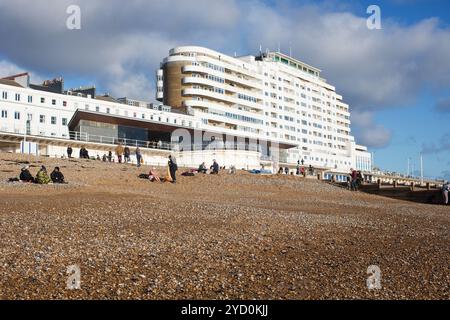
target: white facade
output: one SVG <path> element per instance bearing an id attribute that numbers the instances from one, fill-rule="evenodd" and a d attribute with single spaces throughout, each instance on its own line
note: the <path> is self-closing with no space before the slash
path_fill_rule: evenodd
<path id="1" fill-rule="evenodd" d="M 193 117 L 187 115 L 179 114 L 147 108 L 141 108 L 115 102 L 111 102 L 97 99 L 90 97 L 86 97 L 53 93 L 8 85 L 0 84 L 0 131 L 58 138 L 69 138 L 69 131 L 68 124 L 77 109 L 86 110 L 105 114 L 118 115 L 124 117 L 135 119 L 149 120 L 164 123 L 175 124 L 181 127 L 196 128 L 200 128 L 201 122 Z M 29 120 L 29 126 L 27 131 L 27 120 Z"/>
<path id="2" fill-rule="evenodd" d="M 177 101 L 171 97 L 165 97 L 165 86 L 172 86 L 164 72 L 169 65 L 182 64 L 181 79 L 183 86 L 181 94 L 182 103 L 188 113 L 195 115 L 207 127 L 220 127 L 226 130 L 252 135 L 256 138 L 294 144 L 299 146 L 288 151 L 285 162 L 293 164 L 298 162 L 323 168 L 328 168 L 341 172 L 346 172 L 357 166 L 366 172 L 371 170 L 370 155 L 363 146 L 357 149 L 354 138 L 351 134 L 349 106 L 343 102 L 342 96 L 336 93 L 335 88 L 320 77 L 320 70 L 280 53 L 267 53 L 258 57 L 250 56 L 234 58 L 209 49 L 198 47 L 179 47 L 171 50 L 170 56 L 166 58 L 157 74 L 158 88 L 156 97 L 162 101 Z"/>

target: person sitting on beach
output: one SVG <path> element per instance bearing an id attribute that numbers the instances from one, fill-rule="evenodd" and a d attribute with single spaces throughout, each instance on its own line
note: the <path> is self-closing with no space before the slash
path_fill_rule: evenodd
<path id="1" fill-rule="evenodd" d="M 57 183 L 60 184 L 66 183 L 64 181 L 64 176 L 61 172 L 59 167 L 55 167 L 53 171 L 50 176 L 53 183 Z"/>
<path id="2" fill-rule="evenodd" d="M 21 170 L 20 177 L 19 175 L 19 180 L 23 182 L 27 182 L 34 183 L 35 181 L 34 177 L 31 174 L 29 170 L 29 166 L 24 166 Z"/>
<path id="3" fill-rule="evenodd" d="M 48 174 L 45 166 L 42 166 L 40 170 L 38 172 L 35 179 L 35 182 L 39 184 L 49 184 L 51 181 L 51 179 Z"/>
<path id="4" fill-rule="evenodd" d="M 204 162 L 199 166 L 198 171 L 200 173 L 206 174 L 207 172 L 207 168 L 205 164 L 205 162 Z"/>
<path id="5" fill-rule="evenodd" d="M 212 169 L 211 174 L 219 174 L 219 166 L 216 160 L 213 160 L 213 165 L 210 167 L 211 171 Z"/>
<path id="6" fill-rule="evenodd" d="M 161 182 L 161 180 L 159 176 L 156 171 L 156 168 L 153 167 L 150 171 L 149 174 L 149 180 L 152 182 Z"/>

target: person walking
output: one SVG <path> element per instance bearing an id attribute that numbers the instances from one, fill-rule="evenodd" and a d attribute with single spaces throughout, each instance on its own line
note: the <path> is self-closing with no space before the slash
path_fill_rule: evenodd
<path id="1" fill-rule="evenodd" d="M 141 166 L 142 156 L 141 152 L 139 147 L 137 147 L 135 153 L 136 153 L 137 167 L 140 167 Z"/>
<path id="2" fill-rule="evenodd" d="M 112 161 L 112 151 L 109 151 L 108 154 L 107 159 L 109 160 L 107 161 L 111 163 Z"/>
<path id="3" fill-rule="evenodd" d="M 351 190 L 354 191 L 358 191 L 358 172 L 352 168 L 351 171 L 351 175 L 350 173 L 351 179 Z"/>
<path id="4" fill-rule="evenodd" d="M 168 164 L 169 168 L 170 176 L 172 179 L 172 183 L 176 183 L 176 172 L 178 169 L 177 163 L 175 157 L 172 157 L 170 154 Z"/>
<path id="5" fill-rule="evenodd" d="M 118 143 L 120 144 L 116 147 L 115 152 L 118 159 L 118 162 L 121 163 L 122 163 L 122 158 L 124 151 L 124 149 L 121 143 Z"/>
<path id="6" fill-rule="evenodd" d="M 71 146 L 68 146 L 67 149 L 67 154 L 69 159 L 73 157 L 72 156 L 73 150 Z"/>

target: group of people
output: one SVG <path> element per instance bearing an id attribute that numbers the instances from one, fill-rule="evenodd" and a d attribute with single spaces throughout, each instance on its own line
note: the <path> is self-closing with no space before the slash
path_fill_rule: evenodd
<path id="1" fill-rule="evenodd" d="M 214 158 L 213 163 L 210 167 L 210 174 L 219 174 L 220 168 L 220 167 L 217 161 Z M 208 172 L 208 170 L 204 161 L 199 167 L 197 171 L 199 172 L 197 173 L 207 174 Z"/>
<path id="2" fill-rule="evenodd" d="M 168 164 L 167 173 L 165 177 L 161 177 L 156 170 L 155 166 L 151 169 L 148 175 L 142 175 L 139 177 L 148 179 L 152 182 L 169 182 L 175 184 L 177 181 L 176 172 L 178 171 L 178 167 L 177 162 L 175 157 L 169 155 L 168 160 Z"/>
<path id="3" fill-rule="evenodd" d="M 120 143 L 115 149 L 115 154 L 117 158 L 118 163 L 131 163 L 131 149 L 127 146 L 123 147 Z M 97 155 L 95 159 L 99 161 L 108 162 L 115 162 L 115 158 L 113 156 L 113 152 L 109 150 L 108 154 L 103 154 L 103 156 Z M 138 146 L 135 151 L 136 161 L 138 168 L 142 165 L 143 161 L 143 157 L 141 151 Z M 79 153 L 79 159 L 90 159 L 89 152 L 85 147 L 81 147 Z M 71 146 L 67 146 L 67 155 L 69 159 L 72 158 L 73 150 Z"/>
<path id="4" fill-rule="evenodd" d="M 354 191 L 358 191 L 358 190 L 361 185 L 363 181 L 363 177 L 361 171 L 358 171 L 352 168 L 351 170 L 350 168 L 350 174 L 347 178 L 347 186 L 349 190 Z"/>
<path id="5" fill-rule="evenodd" d="M 51 183 L 60 184 L 64 184 L 65 180 L 64 176 L 59 167 L 55 167 L 51 174 L 49 175 L 45 166 L 41 166 L 40 170 L 39 170 L 34 178 L 29 170 L 29 166 L 23 166 L 18 180 L 24 182 L 28 183 L 47 184 Z"/>
<path id="6" fill-rule="evenodd" d="M 314 176 L 314 172 L 315 168 L 310 165 L 307 171 L 303 164 L 301 165 L 303 166 L 297 165 L 296 171 L 296 175 L 304 176 L 305 177 L 307 173 L 312 176 L 313 174 Z M 285 174 L 287 175 L 294 174 L 292 171 L 292 174 L 289 167 L 282 168 L 284 167 L 280 167 L 278 171 L 278 174 Z"/>
<path id="7" fill-rule="evenodd" d="M 120 144 L 116 147 L 115 152 L 119 163 L 123 163 L 121 162 L 127 163 L 131 162 L 131 151 L 129 147 L 127 146 L 123 147 L 122 144 Z M 140 157 L 140 154 L 141 156 L 139 148 L 137 148 L 136 155 L 138 158 L 138 152 Z M 137 160 L 138 165 L 140 165 L 140 158 L 138 162 Z"/>

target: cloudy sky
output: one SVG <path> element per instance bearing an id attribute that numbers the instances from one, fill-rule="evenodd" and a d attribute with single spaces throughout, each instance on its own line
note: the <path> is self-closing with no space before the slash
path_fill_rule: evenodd
<path id="1" fill-rule="evenodd" d="M 450 179 L 450 4 L 445 0 L 336 1 L 252 0 L 77 0 L 0 0 L 0 76 L 22 71 L 30 71 L 35 81 L 62 75 L 66 81 L 66 87 L 95 84 L 101 92 L 150 100 L 155 96 L 154 75 L 161 61 L 172 47 L 183 45 L 201 45 L 232 55 L 256 54 L 261 45 L 275 51 L 280 45 L 282 52 L 289 53 L 291 47 L 293 56 L 323 70 L 323 74 L 351 106 L 354 133 L 359 143 L 368 145 L 375 154 L 376 165 L 388 170 L 406 172 L 408 157 L 417 170 L 419 166 L 419 154 L 423 152 L 425 163 L 425 175 Z M 369 30 L 366 25 L 367 7 L 375 3 L 381 7 L 382 30 Z M 67 30 L 67 7 L 74 4 L 81 8 L 81 30 Z"/>

